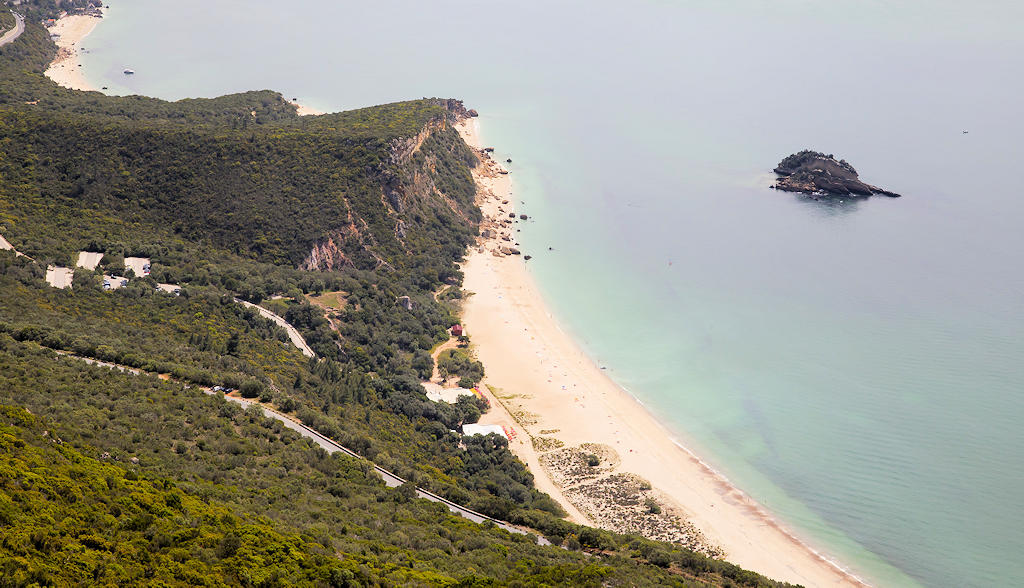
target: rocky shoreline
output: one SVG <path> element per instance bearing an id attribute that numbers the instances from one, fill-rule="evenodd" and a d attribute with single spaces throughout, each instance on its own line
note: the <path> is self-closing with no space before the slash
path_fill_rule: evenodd
<path id="1" fill-rule="evenodd" d="M 484 215 L 479 227 L 480 241 L 477 246 L 480 253 L 489 250 L 494 256 L 504 257 L 522 254 L 515 233 L 519 230 L 514 228 L 517 223 L 527 220 L 527 215 L 516 215 L 513 203 L 507 198 L 503 198 L 495 194 L 492 189 L 481 187 L 478 196 L 478 202 Z M 492 178 L 509 174 L 508 170 L 491 157 L 492 148 L 484 148 L 478 150 L 480 164 L 476 171 L 480 176 Z M 494 206 L 483 206 L 489 200 Z M 531 256 L 525 256 L 526 260 Z"/>
<path id="2" fill-rule="evenodd" d="M 804 150 L 783 159 L 773 171 L 780 176 L 772 188 L 780 190 L 807 194 L 819 197 L 824 196 L 866 197 L 874 195 L 882 195 L 892 197 L 900 197 L 897 193 L 879 188 L 861 181 L 856 170 L 844 160 L 837 160 L 832 154 L 826 155 L 817 151 Z"/>

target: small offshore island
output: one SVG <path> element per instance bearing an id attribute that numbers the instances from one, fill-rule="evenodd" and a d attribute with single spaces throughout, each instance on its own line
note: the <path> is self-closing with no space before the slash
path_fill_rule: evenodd
<path id="1" fill-rule="evenodd" d="M 840 196 L 867 197 L 875 194 L 900 198 L 900 194 L 879 188 L 862 182 L 853 166 L 844 160 L 836 160 L 833 155 L 809 150 L 803 150 L 782 160 L 774 170 L 780 177 L 772 188 L 786 191 L 803 193 L 818 196 Z"/>

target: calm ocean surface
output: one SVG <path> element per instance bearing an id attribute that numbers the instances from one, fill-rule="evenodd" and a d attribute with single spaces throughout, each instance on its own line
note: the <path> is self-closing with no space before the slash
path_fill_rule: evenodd
<path id="1" fill-rule="evenodd" d="M 86 76 L 115 93 L 139 93 L 172 99 L 270 87 L 326 111 L 427 96 L 458 97 L 483 113 L 484 134 L 503 158 L 510 156 L 522 211 L 530 215 L 521 239 L 535 275 L 558 319 L 610 373 L 695 449 L 804 537 L 878 585 L 989 586 L 1024 583 L 1024 336 L 1024 193 L 1021 189 L 1024 75 L 1024 5 L 1016 2 L 752 1 L 608 0 L 538 2 L 258 0 L 113 0 L 109 16 L 84 43 Z M 904 194 L 904 198 L 822 203 L 766 189 L 774 163 L 800 148 L 815 148 L 850 160 L 866 181 Z"/>

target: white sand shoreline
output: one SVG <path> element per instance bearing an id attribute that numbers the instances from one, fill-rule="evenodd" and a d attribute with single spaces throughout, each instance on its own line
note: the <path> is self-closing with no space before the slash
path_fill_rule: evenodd
<path id="1" fill-rule="evenodd" d="M 91 15 L 76 14 L 65 16 L 57 20 L 55 24 L 47 29 L 51 35 L 58 35 L 54 40 L 58 48 L 58 52 L 44 74 L 59 85 L 71 89 L 87 91 L 97 91 L 96 87 L 87 80 L 82 72 L 79 47 L 80 43 L 92 32 L 102 19 Z"/>
<path id="2" fill-rule="evenodd" d="M 569 446 L 598 442 L 616 450 L 621 458 L 620 470 L 643 477 L 664 494 L 701 531 L 710 543 L 723 547 L 728 561 L 772 578 L 812 586 L 867 586 L 838 562 L 797 538 L 770 514 L 679 440 L 646 407 L 626 390 L 614 383 L 557 323 L 548 310 L 521 256 L 497 256 L 473 247 L 463 267 L 465 289 L 473 293 L 465 303 L 463 321 L 487 372 L 485 383 L 503 390 L 484 422 L 513 425 L 525 433 L 509 446 L 531 469 L 539 487 L 568 508 L 571 520 L 588 522 L 538 464 L 538 455 L 528 438 L 556 430 L 553 436 Z M 487 218 L 504 218 L 513 202 L 509 175 L 476 176 L 483 192 L 495 195 L 480 202 Z M 471 146 L 481 150 L 477 118 L 460 124 L 460 131 Z M 502 200 L 508 200 L 500 213 L 496 210 Z M 529 419 L 513 419 L 511 415 L 529 415 Z"/>

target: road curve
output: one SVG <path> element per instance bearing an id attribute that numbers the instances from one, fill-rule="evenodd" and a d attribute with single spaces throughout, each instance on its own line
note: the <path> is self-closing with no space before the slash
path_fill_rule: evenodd
<path id="1" fill-rule="evenodd" d="M 257 402 L 225 395 L 225 399 L 245 406 L 258 406 L 266 417 L 278 420 L 287 427 L 312 440 L 319 446 L 330 453 L 341 452 L 356 459 L 363 460 L 363 457 L 318 432 L 275 411 Z M 419 497 L 433 502 L 444 504 L 452 512 L 477 523 L 488 521 L 509 532 L 521 534 L 528 534 L 528 532 L 512 525 L 467 508 L 417 486 L 416 492 Z M 386 486 L 394 488 L 405 484 L 406 480 L 378 466 L 371 463 L 375 471 L 383 480 Z M 538 537 L 540 544 L 549 544 L 545 538 Z"/>
<path id="2" fill-rule="evenodd" d="M 247 407 L 254 406 L 259 407 L 264 416 L 280 421 L 286 427 L 311 440 L 329 453 L 341 452 L 357 460 L 365 460 L 362 456 L 327 437 L 317 431 L 278 412 L 256 401 L 225 395 L 225 400 Z M 534 535 L 540 545 L 551 545 L 545 537 L 488 516 L 460 505 L 426 490 L 416 487 L 417 497 L 443 504 L 452 512 L 476 523 L 490 522 L 508 532 Z M 59 355 L 83 361 L 89 364 L 103 366 L 138 375 L 146 374 L 151 375 L 155 374 L 126 366 L 97 360 L 62 351 L 55 350 Z M 382 479 L 386 486 L 393 488 L 405 484 L 406 480 L 370 462 L 375 471 Z M 205 394 L 214 395 L 219 394 L 208 387 L 199 387 Z"/>
<path id="3" fill-rule="evenodd" d="M 236 298 L 235 302 L 256 310 L 262 316 L 274 322 L 286 330 L 290 340 L 302 353 L 308 357 L 317 357 L 298 331 L 283 318 L 276 314 L 258 305 Z"/>
<path id="4" fill-rule="evenodd" d="M 23 16 L 12 11 L 12 13 L 16 20 L 15 28 L 5 33 L 0 39 L 0 46 L 3 46 L 12 42 L 18 38 L 23 32 L 25 27 L 24 24 L 24 18 Z"/>

